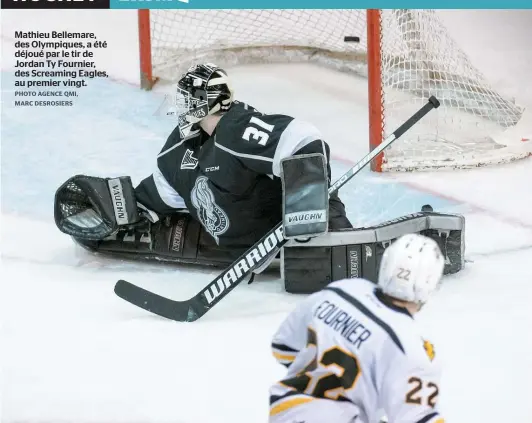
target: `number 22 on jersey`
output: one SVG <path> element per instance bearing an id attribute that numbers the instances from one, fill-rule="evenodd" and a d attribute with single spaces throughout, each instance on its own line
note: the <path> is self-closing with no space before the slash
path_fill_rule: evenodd
<path id="1" fill-rule="evenodd" d="M 356 357 L 338 346 L 334 346 L 321 353 L 320 357 L 316 356 L 299 374 L 294 377 L 280 381 L 283 385 L 294 389 L 302 393 L 316 397 L 337 400 L 345 399 L 343 394 L 354 387 L 361 373 L 360 364 Z M 307 341 L 307 348 L 316 348 L 317 344 L 316 333 L 312 328 L 308 328 Z M 338 372 L 332 371 L 334 367 Z"/>
<path id="2" fill-rule="evenodd" d="M 270 135 L 274 128 L 274 125 L 270 125 L 256 117 L 252 117 L 249 122 L 250 127 L 249 125 L 245 130 L 242 138 L 247 141 L 251 141 L 250 137 L 260 145 L 265 146 L 268 140 Z M 260 130 L 263 129 L 264 131 Z"/>

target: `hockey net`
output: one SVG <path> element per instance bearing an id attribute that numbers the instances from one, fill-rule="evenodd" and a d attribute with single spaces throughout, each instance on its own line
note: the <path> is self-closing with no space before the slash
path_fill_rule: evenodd
<path id="1" fill-rule="evenodd" d="M 149 88 L 157 78 L 174 81 L 194 62 L 211 62 L 223 66 L 257 63 L 306 62 L 315 63 L 368 78 L 370 148 L 374 147 L 405 118 L 425 103 L 430 95 L 435 95 L 443 105 L 400 139 L 373 166 L 374 170 L 412 170 L 446 168 L 465 168 L 507 162 L 528 156 L 532 142 L 522 142 L 526 134 L 522 130 L 525 109 L 497 92 L 474 66 L 452 38 L 433 10 L 396 10 L 139 10 L 139 21 L 141 48 L 141 77 L 143 87 Z M 359 43 L 345 42 L 345 36 L 359 36 Z"/>

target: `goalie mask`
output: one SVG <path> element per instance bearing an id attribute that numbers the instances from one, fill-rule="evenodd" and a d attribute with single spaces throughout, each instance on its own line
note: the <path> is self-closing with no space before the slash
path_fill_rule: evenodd
<path id="1" fill-rule="evenodd" d="M 213 64 L 199 64 L 192 67 L 178 80 L 175 101 L 175 109 L 178 120 L 178 125 L 181 131 L 181 136 L 186 136 L 189 132 L 192 125 L 198 122 L 207 116 L 215 113 L 228 110 L 232 104 L 233 98 L 233 92 L 228 75 L 224 70 Z"/>

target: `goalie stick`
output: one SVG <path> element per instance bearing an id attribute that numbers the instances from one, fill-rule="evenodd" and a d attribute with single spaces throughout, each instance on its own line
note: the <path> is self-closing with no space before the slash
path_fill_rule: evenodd
<path id="1" fill-rule="evenodd" d="M 271 254 L 281 248 L 287 241 L 283 236 L 282 223 L 279 223 L 254 245 L 244 253 L 201 291 L 193 297 L 184 301 L 176 301 L 153 293 L 124 280 L 120 280 L 115 284 L 114 292 L 123 299 L 150 312 L 175 321 L 186 322 L 196 321 L 204 315 L 255 270 L 266 262 Z M 374 149 L 333 184 L 329 188 L 329 195 L 337 191 L 379 154 L 407 131 L 434 108 L 438 108 L 441 103 L 432 95 L 427 103 L 382 142 L 378 147 Z"/>

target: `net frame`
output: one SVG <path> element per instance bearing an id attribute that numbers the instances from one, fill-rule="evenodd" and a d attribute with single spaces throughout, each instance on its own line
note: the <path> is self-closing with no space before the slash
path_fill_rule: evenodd
<path id="1" fill-rule="evenodd" d="M 431 94 L 442 100 L 442 107 L 425 122 L 372 163 L 372 171 L 403 171 L 448 168 L 466 168 L 512 161 L 529 156 L 532 149 L 530 143 L 519 143 L 525 109 L 494 90 L 450 36 L 433 10 L 394 9 L 382 11 L 378 9 L 358 10 L 245 10 L 138 10 L 141 66 L 141 86 L 149 90 L 158 79 L 174 81 L 192 64 L 202 61 L 216 63 L 222 67 L 243 64 L 301 62 L 315 63 L 368 78 L 369 128 L 369 146 L 371 150 L 381 143 L 388 129 L 396 126 L 407 115 L 425 102 Z M 344 43 L 343 38 L 350 35 L 360 35 L 360 44 Z M 207 34 L 207 38 L 201 38 L 199 34 Z"/>

